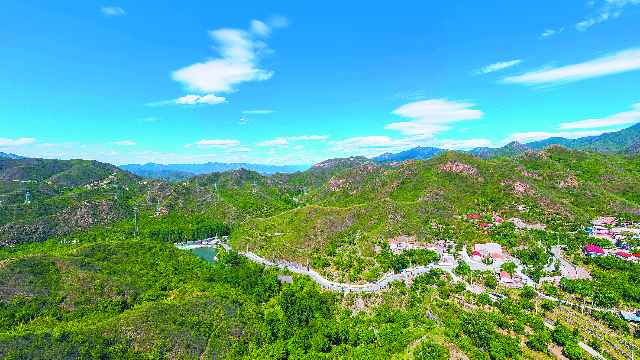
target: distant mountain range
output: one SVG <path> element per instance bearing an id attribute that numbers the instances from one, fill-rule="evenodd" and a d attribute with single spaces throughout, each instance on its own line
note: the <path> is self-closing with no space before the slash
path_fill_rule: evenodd
<path id="1" fill-rule="evenodd" d="M 9 153 L 0 152 L 0 157 L 10 158 L 15 159 L 20 159 L 25 157 Z"/>
<path id="2" fill-rule="evenodd" d="M 379 156 L 370 159 L 377 162 L 396 161 L 403 161 L 409 159 L 419 160 L 423 159 L 427 159 L 440 154 L 446 152 L 446 150 L 434 147 L 418 147 L 398 153 L 394 154 L 390 153 L 385 153 Z"/>
<path id="3" fill-rule="evenodd" d="M 640 153 L 640 122 L 630 127 L 616 132 L 602 134 L 597 136 L 591 136 L 572 139 L 557 137 L 550 138 L 543 140 L 531 142 L 524 144 L 514 141 L 500 148 L 479 147 L 472 150 L 466 151 L 481 158 L 486 159 L 517 156 L 528 151 L 536 151 L 555 144 L 564 146 L 573 149 L 579 149 L 596 150 L 609 153 Z M 372 160 L 377 162 L 396 161 L 403 161 L 409 159 L 421 160 L 430 158 L 446 151 L 442 149 L 433 147 L 418 147 L 394 154 L 388 153 L 372 158 Z"/>
<path id="4" fill-rule="evenodd" d="M 154 163 L 140 164 L 131 164 L 119 166 L 122 170 L 127 170 L 135 174 L 146 178 L 157 179 L 161 179 L 167 181 L 176 182 L 197 175 L 234 170 L 245 169 L 257 172 L 263 175 L 271 175 L 277 173 L 292 173 L 309 169 L 312 165 L 283 165 L 285 166 L 240 163 L 229 163 L 209 162 L 202 164 L 171 164 L 167 165 Z"/>

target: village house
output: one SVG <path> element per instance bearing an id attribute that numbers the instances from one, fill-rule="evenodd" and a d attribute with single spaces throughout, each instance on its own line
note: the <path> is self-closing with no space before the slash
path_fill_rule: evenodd
<path id="1" fill-rule="evenodd" d="M 583 250 L 587 256 L 604 256 L 605 254 L 604 250 L 601 248 L 597 246 L 593 245 L 585 245 L 583 249 Z"/>

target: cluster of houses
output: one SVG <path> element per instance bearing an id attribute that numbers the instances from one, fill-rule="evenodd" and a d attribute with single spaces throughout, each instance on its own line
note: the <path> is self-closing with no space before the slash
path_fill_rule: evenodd
<path id="1" fill-rule="evenodd" d="M 389 241 L 388 239 L 389 245 L 389 249 L 392 250 L 397 250 L 395 249 L 401 250 L 410 249 L 413 247 L 410 243 L 395 241 L 397 240 L 390 239 Z"/>
<path id="2" fill-rule="evenodd" d="M 640 229 L 636 227 L 634 223 L 629 221 L 618 221 L 614 218 L 610 217 L 601 217 L 598 219 L 593 221 L 593 225 L 586 228 L 586 231 L 592 236 L 598 238 L 602 238 L 610 240 L 613 243 L 619 240 L 624 240 L 629 237 L 640 239 Z"/>
<path id="3" fill-rule="evenodd" d="M 500 278 L 500 282 L 499 280 L 500 285 L 504 286 L 508 286 L 513 285 L 517 287 L 520 287 L 525 285 L 522 275 L 516 274 L 512 275 L 505 271 L 501 271 L 499 274 Z"/>
<path id="4" fill-rule="evenodd" d="M 640 261 L 640 254 L 632 254 L 622 251 L 606 251 L 600 247 L 593 245 L 585 245 L 583 249 L 585 255 L 592 257 L 595 256 L 604 256 L 609 255 L 617 257 L 624 260 L 631 261 Z"/>
<path id="5" fill-rule="evenodd" d="M 477 262 L 481 262 L 487 258 L 491 259 L 494 265 L 499 266 L 505 262 L 505 258 L 504 258 L 501 245 L 496 243 L 486 243 L 484 244 L 477 244 L 474 246 L 474 250 L 472 254 L 472 260 Z"/>

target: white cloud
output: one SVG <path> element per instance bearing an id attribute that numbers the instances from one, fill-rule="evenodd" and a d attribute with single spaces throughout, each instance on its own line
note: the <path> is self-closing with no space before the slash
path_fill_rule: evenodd
<path id="1" fill-rule="evenodd" d="M 465 103 L 453 102 L 440 99 L 438 100 L 428 100 L 407 104 L 393 111 L 392 113 L 412 119 L 411 121 L 394 123 L 387 125 L 385 129 L 402 131 L 402 135 L 423 135 L 432 136 L 432 134 L 450 129 L 451 127 L 443 124 L 464 120 L 480 119 L 483 115 L 482 111 L 468 108 L 476 105 L 471 103 Z"/>
<path id="2" fill-rule="evenodd" d="M 258 68 L 259 59 L 265 54 L 270 52 L 264 42 L 260 41 L 256 37 L 265 37 L 270 33 L 273 27 L 282 27 L 282 22 L 287 20 L 283 18 L 269 25 L 256 20 L 252 20 L 250 31 L 238 29 L 221 29 L 209 32 L 210 37 L 218 44 L 217 48 L 220 57 L 201 63 L 197 63 L 178 70 L 172 73 L 173 79 L 182 83 L 190 90 L 202 92 L 230 92 L 235 90 L 234 86 L 247 81 L 263 81 L 269 79 L 274 73 Z"/>
<path id="3" fill-rule="evenodd" d="M 485 139 L 470 139 L 466 140 L 443 140 L 444 144 L 437 147 L 445 149 L 452 150 L 471 149 L 479 147 L 489 147 L 493 146 L 492 141 Z"/>
<path id="4" fill-rule="evenodd" d="M 327 143 L 334 146 L 330 150 L 345 152 L 354 152 L 368 156 L 372 156 L 380 154 L 384 152 L 391 152 L 405 150 L 414 147 L 419 146 L 421 143 L 410 138 L 398 139 L 392 139 L 387 136 L 369 136 L 365 137 L 356 137 L 341 141 L 335 141 Z"/>
<path id="5" fill-rule="evenodd" d="M 157 118 L 149 117 L 151 118 L 146 118 L 140 119 L 137 121 L 152 122 L 153 122 L 161 120 L 162 119 Z"/>
<path id="6" fill-rule="evenodd" d="M 294 140 L 321 140 L 329 138 L 329 135 L 314 135 L 308 136 L 304 135 L 306 136 L 290 137 L 287 139 Z"/>
<path id="7" fill-rule="evenodd" d="M 115 156 L 119 155 L 119 152 L 113 150 L 109 150 L 107 151 L 102 151 L 98 152 L 98 155 L 107 156 Z"/>
<path id="8" fill-rule="evenodd" d="M 520 83 L 530 85 L 550 85 L 566 83 L 579 80 L 634 70 L 640 69 L 640 49 L 633 49 L 623 51 L 596 59 L 578 64 L 532 72 L 517 76 L 509 77 L 504 80 L 505 83 Z"/>
<path id="9" fill-rule="evenodd" d="M 620 125 L 640 122 L 640 103 L 633 105 L 634 110 L 618 113 L 602 119 L 591 119 L 568 123 L 564 123 L 559 126 L 560 129 L 592 128 L 614 126 Z"/>
<path id="10" fill-rule="evenodd" d="M 278 137 L 273 140 L 261 142 L 256 144 L 256 146 L 270 146 L 287 147 L 284 145 L 289 145 L 289 140 L 295 141 L 300 140 L 321 140 L 329 138 L 329 135 L 310 135 L 312 136 L 304 135 L 306 136 L 290 137 Z"/>
<path id="11" fill-rule="evenodd" d="M 283 146 L 289 144 L 287 138 L 281 137 L 279 137 L 273 140 L 267 141 L 266 141 L 254 144 L 257 146 Z"/>
<path id="12" fill-rule="evenodd" d="M 556 32 L 555 30 L 551 29 L 546 30 L 546 31 L 541 34 L 540 39 L 542 39 L 547 38 L 557 33 L 558 34 L 559 34 L 564 30 L 564 26 L 563 28 Z"/>
<path id="13" fill-rule="evenodd" d="M 301 149 L 304 147 L 302 145 L 298 145 L 293 148 L 295 150 Z"/>
<path id="14" fill-rule="evenodd" d="M 605 0 L 599 2 L 603 4 L 593 13 L 590 14 L 587 20 L 577 23 L 575 27 L 580 31 L 584 31 L 593 25 L 610 19 L 618 18 L 628 5 L 636 5 L 640 4 L 640 0 Z M 595 5 L 596 1 L 591 0 L 587 4 L 588 8 Z"/>
<path id="15" fill-rule="evenodd" d="M 103 7 L 102 6 L 101 11 L 104 15 L 109 16 L 125 15 L 125 11 L 122 8 L 118 7 Z"/>
<path id="16" fill-rule="evenodd" d="M 272 27 L 260 21 L 257 20 L 253 20 L 249 23 L 251 24 L 250 31 L 255 34 L 262 37 L 267 37 L 270 33 L 272 31 Z"/>
<path id="17" fill-rule="evenodd" d="M 588 136 L 595 136 L 600 135 L 604 133 L 615 132 L 622 129 L 614 129 L 612 130 L 590 130 L 586 131 L 564 132 L 555 133 L 543 132 L 537 132 L 515 133 L 511 134 L 508 139 L 505 139 L 501 144 L 506 144 L 512 141 L 517 141 L 523 143 L 542 140 L 547 139 L 553 137 L 562 137 L 572 139 Z"/>
<path id="18" fill-rule="evenodd" d="M 220 139 L 208 140 L 203 139 L 199 141 L 194 143 L 189 143 L 183 146 L 186 147 L 190 147 L 195 146 L 199 148 L 213 148 L 211 147 L 220 148 L 226 148 L 236 146 L 240 144 L 240 141 L 236 140 L 230 140 L 228 139 L 224 140 Z"/>
<path id="19" fill-rule="evenodd" d="M 231 153 L 246 152 L 250 152 L 251 150 L 251 149 L 244 147 L 240 148 L 230 148 L 225 151 L 227 153 Z"/>
<path id="20" fill-rule="evenodd" d="M 170 100 L 151 103 L 145 104 L 148 106 L 178 105 L 206 105 L 204 104 L 213 105 L 218 104 L 226 102 L 226 99 L 223 97 L 218 97 L 213 94 L 203 95 L 205 96 L 194 95 L 190 94 L 174 100 Z"/>
<path id="21" fill-rule="evenodd" d="M 131 146 L 136 145 L 138 144 L 129 140 L 125 140 L 125 141 L 114 142 L 110 142 L 109 144 L 120 145 L 127 146 Z"/>
<path id="22" fill-rule="evenodd" d="M 498 62 L 484 67 L 480 69 L 473 71 L 474 75 L 490 73 L 499 70 L 515 65 L 523 61 L 521 60 L 514 60 L 510 61 Z"/>
<path id="23" fill-rule="evenodd" d="M 556 32 L 553 30 L 547 29 L 549 30 L 547 30 L 541 34 L 541 38 L 546 38 L 550 36 L 555 34 Z"/>
<path id="24" fill-rule="evenodd" d="M 21 138 L 16 140 L 5 138 L 0 138 L 0 146 L 14 146 L 27 145 L 31 144 L 37 140 L 34 138 Z"/>
<path id="25" fill-rule="evenodd" d="M 267 110 L 250 110 L 246 111 L 242 111 L 242 113 L 247 114 L 265 114 L 272 113 L 275 111 Z"/>

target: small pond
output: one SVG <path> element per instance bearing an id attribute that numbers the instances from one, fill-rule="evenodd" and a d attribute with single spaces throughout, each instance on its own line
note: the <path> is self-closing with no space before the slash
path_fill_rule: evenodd
<path id="1" fill-rule="evenodd" d="M 209 247 L 200 247 L 202 248 L 198 248 L 190 250 L 192 254 L 193 254 L 211 263 L 215 262 L 214 258 L 217 252 L 215 248 Z"/>

